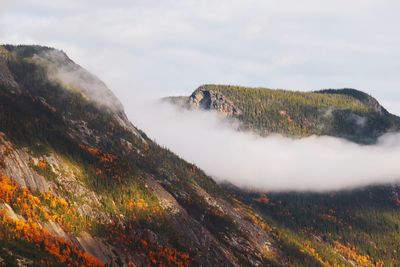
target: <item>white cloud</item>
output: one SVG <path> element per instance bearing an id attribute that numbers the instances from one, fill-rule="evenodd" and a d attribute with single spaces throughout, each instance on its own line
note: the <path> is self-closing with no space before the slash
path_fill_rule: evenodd
<path id="1" fill-rule="evenodd" d="M 324 191 L 347 189 L 374 184 L 386 184 L 400 181 L 400 166 L 397 161 L 400 156 L 400 134 L 392 134 L 381 137 L 377 145 L 363 146 L 342 139 L 330 137 L 311 137 L 297 140 L 283 137 L 278 135 L 262 138 L 250 133 L 238 132 L 232 128 L 228 122 L 221 122 L 221 118 L 216 113 L 193 111 L 182 111 L 168 105 L 145 102 L 135 103 L 134 108 L 135 112 L 129 114 L 147 134 L 182 157 L 194 163 L 218 181 L 228 181 L 238 186 L 256 190 L 273 191 L 299 190 Z"/>

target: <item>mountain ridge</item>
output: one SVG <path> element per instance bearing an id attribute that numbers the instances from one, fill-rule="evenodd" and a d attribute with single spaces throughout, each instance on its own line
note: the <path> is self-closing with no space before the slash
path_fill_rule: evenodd
<path id="1" fill-rule="evenodd" d="M 373 97 L 361 91 L 353 89 L 327 89 L 318 91 L 306 92 L 282 90 L 283 89 L 254 88 L 225 85 L 211 85 L 202 85 L 188 97 L 165 98 L 165 100 L 190 109 L 215 110 L 225 115 L 236 119 L 241 122 L 240 130 L 251 130 L 263 136 L 276 133 L 291 137 L 304 137 L 312 135 L 326 135 L 345 138 L 354 142 L 367 144 L 374 143 L 383 133 L 399 131 L 400 127 L 400 118 L 390 113 Z"/>

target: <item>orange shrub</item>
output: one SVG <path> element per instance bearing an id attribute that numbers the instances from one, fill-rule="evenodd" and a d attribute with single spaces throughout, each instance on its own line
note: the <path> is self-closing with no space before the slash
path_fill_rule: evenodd
<path id="1" fill-rule="evenodd" d="M 3 240 L 10 240 L 21 239 L 33 244 L 39 249 L 42 249 L 57 259 L 58 262 L 71 266 L 88 266 L 92 267 L 99 266 L 104 266 L 103 262 L 87 253 L 81 250 L 75 245 L 64 240 L 64 239 L 54 236 L 49 232 L 38 224 L 34 222 L 28 222 L 23 220 L 10 218 L 8 215 L 1 211 L 0 214 L 0 235 Z"/>
<path id="2" fill-rule="evenodd" d="M 339 242 L 335 241 L 334 246 L 335 249 L 344 257 L 349 260 L 353 261 L 359 265 L 362 266 L 375 266 L 375 264 L 373 263 L 368 255 L 359 255 L 355 247 L 348 244 L 344 245 Z"/>
<path id="3" fill-rule="evenodd" d="M 44 160 L 40 160 L 37 165 L 37 167 L 43 170 L 46 169 L 47 165 L 47 162 Z"/>
<path id="4" fill-rule="evenodd" d="M 50 193 L 45 193 L 34 195 L 28 188 L 22 188 L 15 182 L 5 176 L 0 176 L 0 199 L 7 203 L 15 210 L 21 214 L 25 219 L 36 220 L 52 220 L 57 222 L 64 226 L 68 230 L 70 226 L 67 221 L 67 217 L 73 215 L 75 211 L 64 199 L 57 197 Z"/>

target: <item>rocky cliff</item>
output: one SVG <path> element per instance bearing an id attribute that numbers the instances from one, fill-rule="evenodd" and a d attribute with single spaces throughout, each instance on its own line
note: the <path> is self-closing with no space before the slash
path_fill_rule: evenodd
<path id="1" fill-rule="evenodd" d="M 189 107 L 195 109 L 210 110 L 214 110 L 227 116 L 238 116 L 242 114 L 241 110 L 235 106 L 233 102 L 231 101 L 221 93 L 217 91 L 207 89 L 207 86 L 202 86 L 195 90 L 189 98 Z"/>

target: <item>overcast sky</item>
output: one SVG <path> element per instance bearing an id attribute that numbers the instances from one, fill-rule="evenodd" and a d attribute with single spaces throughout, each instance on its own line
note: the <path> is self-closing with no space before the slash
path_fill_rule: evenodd
<path id="1" fill-rule="evenodd" d="M 200 85 L 206 83 L 218 83 L 304 90 L 351 87 L 365 91 L 375 96 L 393 112 L 400 114 L 400 1 L 370 0 L 339 0 L 297 1 L 284 0 L 236 1 L 220 0 L 216 1 L 128 0 L 111 1 L 99 0 L 73 1 L 69 0 L 0 0 L 0 43 L 29 44 L 42 44 L 56 47 L 67 52 L 71 58 L 97 75 L 107 83 L 126 106 L 144 95 L 164 96 L 169 95 L 189 94 Z"/>

